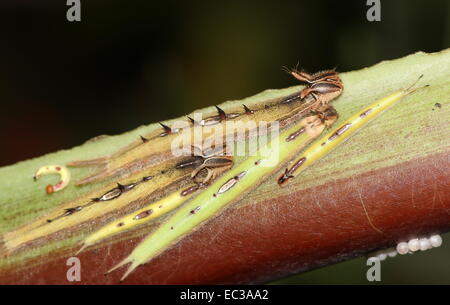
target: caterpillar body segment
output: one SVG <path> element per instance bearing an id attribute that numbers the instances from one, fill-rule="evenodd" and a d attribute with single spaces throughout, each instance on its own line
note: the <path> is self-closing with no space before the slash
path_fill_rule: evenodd
<path id="1" fill-rule="evenodd" d="M 162 199 L 123 217 L 109 223 L 93 233 L 83 240 L 81 249 L 75 254 L 78 254 L 88 247 L 95 244 L 100 241 L 117 234 L 135 227 L 144 223 L 147 223 L 171 211 L 176 208 L 191 197 L 195 193 L 193 192 L 183 196 L 181 191 L 176 191 L 167 196 Z"/>

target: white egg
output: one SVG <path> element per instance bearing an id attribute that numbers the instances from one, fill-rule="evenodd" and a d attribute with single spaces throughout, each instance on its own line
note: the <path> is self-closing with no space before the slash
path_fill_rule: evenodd
<path id="1" fill-rule="evenodd" d="M 383 253 L 378 254 L 377 256 L 380 261 L 383 261 L 387 258 L 387 254 Z"/>
<path id="2" fill-rule="evenodd" d="M 441 246 L 443 241 L 441 236 L 439 235 L 434 235 L 430 237 L 429 240 L 432 247 L 439 247 Z"/>
<path id="3" fill-rule="evenodd" d="M 419 239 L 416 238 L 414 239 L 409 240 L 408 245 L 410 251 L 413 252 L 417 251 L 421 248 L 420 247 Z"/>
<path id="4" fill-rule="evenodd" d="M 397 252 L 401 255 L 407 254 L 409 251 L 409 246 L 407 242 L 400 242 L 397 246 L 396 248 Z"/>
<path id="5" fill-rule="evenodd" d="M 433 247 L 432 246 L 428 238 L 421 238 L 419 241 L 419 247 L 421 251 L 424 251 L 429 249 Z"/>
<path id="6" fill-rule="evenodd" d="M 388 251 L 387 255 L 392 258 L 396 256 L 397 256 L 398 253 L 396 249 L 392 248 L 391 248 L 387 250 L 389 250 L 389 253 Z"/>

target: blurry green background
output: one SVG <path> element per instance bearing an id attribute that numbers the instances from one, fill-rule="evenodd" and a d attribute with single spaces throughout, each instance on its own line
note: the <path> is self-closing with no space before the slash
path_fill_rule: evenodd
<path id="1" fill-rule="evenodd" d="M 269 88 L 280 88 L 296 85 L 295 80 L 282 70 L 283 66 L 293 67 L 298 63 L 303 68 L 312 72 L 335 67 L 342 72 L 363 68 L 384 60 L 398 58 L 418 51 L 433 52 L 450 47 L 450 0 L 382 0 L 381 22 L 368 22 L 366 18 L 366 0 L 328 1 L 147 1 L 81 0 L 81 22 L 66 21 L 66 1 L 51 1 L 1 0 L 0 5 L 0 129 L 1 133 L 0 166 L 81 144 L 88 139 L 101 134 L 118 134 L 152 122 L 173 118 L 203 107 L 249 96 Z M 450 283 L 450 246 L 427 252 L 389 260 L 382 264 L 382 283 Z M 358 259 L 283 280 L 276 283 L 367 283 L 365 259 Z"/>

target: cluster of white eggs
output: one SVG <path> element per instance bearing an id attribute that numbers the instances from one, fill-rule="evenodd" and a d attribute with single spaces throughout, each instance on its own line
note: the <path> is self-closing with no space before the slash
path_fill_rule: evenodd
<path id="1" fill-rule="evenodd" d="M 382 261 L 389 257 L 394 257 L 398 254 L 402 255 L 406 254 L 411 253 L 411 254 L 417 251 L 423 251 L 441 246 L 443 241 L 440 235 L 436 234 L 431 236 L 428 238 L 416 238 L 412 239 L 407 242 L 401 242 L 397 244 L 396 248 L 390 248 L 381 250 L 374 253 L 368 258 L 372 260 L 376 259 Z"/>
<path id="2" fill-rule="evenodd" d="M 399 254 L 406 254 L 411 252 L 412 253 L 418 251 L 418 250 L 423 251 L 433 248 L 441 246 L 443 241 L 441 236 L 437 234 L 427 238 L 423 238 L 417 239 L 419 238 L 412 239 L 407 242 L 402 242 L 397 245 L 396 250 Z"/>

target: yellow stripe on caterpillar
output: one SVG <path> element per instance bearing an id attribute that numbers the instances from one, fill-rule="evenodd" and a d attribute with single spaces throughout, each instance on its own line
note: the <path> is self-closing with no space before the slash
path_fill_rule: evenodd
<path id="1" fill-rule="evenodd" d="M 191 197 L 194 191 L 187 193 L 176 191 L 158 201 L 148 205 L 132 213 L 120 218 L 119 219 L 107 224 L 84 239 L 81 247 L 76 254 L 77 255 L 89 246 L 93 245 L 106 238 L 120 233 L 132 228 L 160 217 L 176 208 Z"/>

